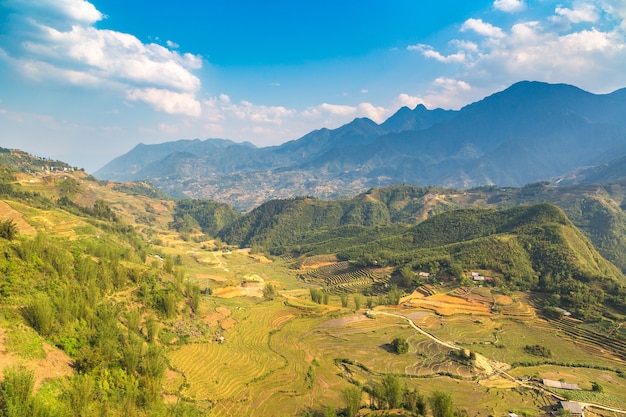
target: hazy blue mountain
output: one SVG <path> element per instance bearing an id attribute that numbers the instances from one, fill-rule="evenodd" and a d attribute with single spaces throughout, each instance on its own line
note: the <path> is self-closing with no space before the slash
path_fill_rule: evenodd
<path id="1" fill-rule="evenodd" d="M 575 170 L 557 179 L 556 182 L 561 185 L 584 184 L 595 184 L 626 182 L 626 155 L 624 155 L 605 163 L 591 167 L 586 167 Z"/>
<path id="2" fill-rule="evenodd" d="M 145 172 L 148 165 L 158 162 L 174 153 L 182 156 L 195 155 L 199 156 L 212 154 L 216 151 L 222 149 L 232 146 L 250 148 L 256 148 L 250 142 L 240 143 L 225 139 L 210 139 L 202 140 L 198 139 L 188 140 L 183 139 L 177 141 L 146 145 L 147 144 L 140 143 L 127 153 L 116 158 L 94 173 L 95 176 L 106 179 L 128 181 L 150 178 L 153 176 L 151 171 Z M 152 165 L 159 169 L 159 163 Z"/>
<path id="3" fill-rule="evenodd" d="M 430 110 L 421 105 L 412 110 L 404 107 L 380 125 L 366 118 L 357 119 L 337 129 L 321 129 L 279 146 L 259 148 L 227 141 L 181 141 L 158 145 L 140 145 L 127 154 L 116 159 L 94 174 L 99 177 L 113 179 L 148 179 L 173 194 L 215 199 L 228 202 L 241 209 L 248 210 L 263 201 L 299 195 L 326 197 L 351 196 L 369 187 L 401 183 L 466 188 L 484 185 L 519 186 L 540 180 L 556 178 L 581 168 L 605 164 L 619 155 L 626 155 L 626 88 L 598 96 L 570 85 L 523 81 L 456 111 Z"/>

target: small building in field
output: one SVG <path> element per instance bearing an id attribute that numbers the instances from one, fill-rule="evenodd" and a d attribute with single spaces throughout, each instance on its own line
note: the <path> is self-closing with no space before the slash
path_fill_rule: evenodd
<path id="1" fill-rule="evenodd" d="M 215 342 L 222 343 L 225 341 L 225 337 L 224 336 L 220 336 L 215 339 L 217 341 Z"/>
<path id="2" fill-rule="evenodd" d="M 555 307 L 554 309 L 558 312 L 562 314 L 562 315 L 566 317 L 570 317 L 572 315 L 571 312 L 568 311 L 564 309 L 559 307 Z"/>
<path id="3" fill-rule="evenodd" d="M 578 402 L 574 401 L 560 401 L 559 406 L 559 408 L 568 411 L 572 416 L 577 417 L 583 416 L 584 414 L 582 406 Z"/>
<path id="4" fill-rule="evenodd" d="M 559 381 L 552 380 L 546 379 L 542 379 L 543 385 L 544 385 L 551 388 L 555 388 L 567 390 L 581 390 L 581 388 L 576 384 Z"/>

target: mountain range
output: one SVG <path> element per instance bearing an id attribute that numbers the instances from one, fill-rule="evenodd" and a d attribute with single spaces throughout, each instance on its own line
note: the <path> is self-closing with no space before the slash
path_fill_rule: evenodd
<path id="1" fill-rule="evenodd" d="M 413 110 L 403 107 L 380 125 L 367 118 L 359 118 L 334 130 L 321 129 L 279 146 L 258 148 L 248 142 L 240 143 L 222 139 L 183 140 L 155 145 L 138 145 L 128 153 L 115 159 L 94 173 L 96 177 L 120 181 L 148 180 L 171 195 L 213 199 L 229 203 L 239 210 L 247 211 L 270 199 L 307 195 L 326 198 L 352 196 L 369 188 L 401 183 L 450 187 L 464 189 L 485 185 L 512 186 L 517 187 L 540 180 L 562 181 L 568 184 L 602 180 L 606 174 L 615 182 L 623 179 L 618 158 L 626 154 L 626 88 L 608 94 L 593 94 L 571 85 L 523 81 L 457 111 L 438 109 L 430 110 L 420 104 Z"/>

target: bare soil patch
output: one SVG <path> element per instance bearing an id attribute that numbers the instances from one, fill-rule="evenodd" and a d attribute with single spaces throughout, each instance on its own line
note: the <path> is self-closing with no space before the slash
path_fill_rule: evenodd
<path id="1" fill-rule="evenodd" d="M 217 307 L 215 311 L 209 314 L 204 317 L 204 321 L 210 326 L 216 326 L 223 320 L 227 318 L 231 315 L 231 311 L 229 309 L 222 307 Z"/>
<path id="2" fill-rule="evenodd" d="M 208 274 L 196 273 L 194 277 L 198 280 L 209 279 L 218 282 L 224 282 L 228 281 L 228 279 L 222 276 L 213 274 Z"/>
<path id="3" fill-rule="evenodd" d="M 6 333 L 5 329 L 0 328 L 0 374 L 3 374 L 6 368 L 17 365 L 22 365 L 34 372 L 35 383 L 34 387 L 36 391 L 46 379 L 58 378 L 72 375 L 73 371 L 71 367 L 72 359 L 63 352 L 43 341 L 43 346 L 45 353 L 45 358 L 27 359 L 22 358 L 8 351 L 5 344 L 6 337 Z"/>
<path id="4" fill-rule="evenodd" d="M 461 298 L 452 296 L 445 294 L 437 294 L 427 297 L 410 299 L 407 303 L 412 306 L 432 310 L 439 314 L 444 316 L 458 314 L 469 314 L 490 315 L 490 310 L 483 303 L 471 302 Z"/>
<path id="5" fill-rule="evenodd" d="M 246 283 L 245 285 L 237 286 L 229 286 L 213 290 L 213 295 L 218 297 L 225 298 L 232 298 L 242 296 L 258 297 L 261 298 L 263 297 L 263 290 L 264 284 L 260 283 Z"/>
<path id="6" fill-rule="evenodd" d="M 36 235 L 37 233 L 35 228 L 25 221 L 21 213 L 12 208 L 10 205 L 3 201 L 0 201 L 0 221 L 13 220 L 18 229 L 20 233 L 27 235 Z"/>
<path id="7" fill-rule="evenodd" d="M 230 317 L 226 319 L 221 321 L 220 326 L 223 330 L 227 330 L 231 328 L 237 324 L 237 322 L 234 318 Z"/>

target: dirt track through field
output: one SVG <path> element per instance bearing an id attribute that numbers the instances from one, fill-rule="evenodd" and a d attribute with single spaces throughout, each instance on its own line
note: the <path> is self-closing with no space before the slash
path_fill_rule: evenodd
<path id="1" fill-rule="evenodd" d="M 515 381 L 515 378 L 505 373 L 504 370 L 509 368 L 508 365 L 488 358 L 478 353 L 474 352 L 476 356 L 475 363 L 476 367 L 483 370 L 487 375 L 504 374 Z M 417 326 L 414 321 L 407 317 L 399 314 L 391 313 L 380 311 L 376 311 L 376 314 L 382 314 L 406 320 L 410 326 L 421 334 L 441 345 L 456 350 L 461 350 L 462 348 L 452 343 L 445 342 Z"/>

